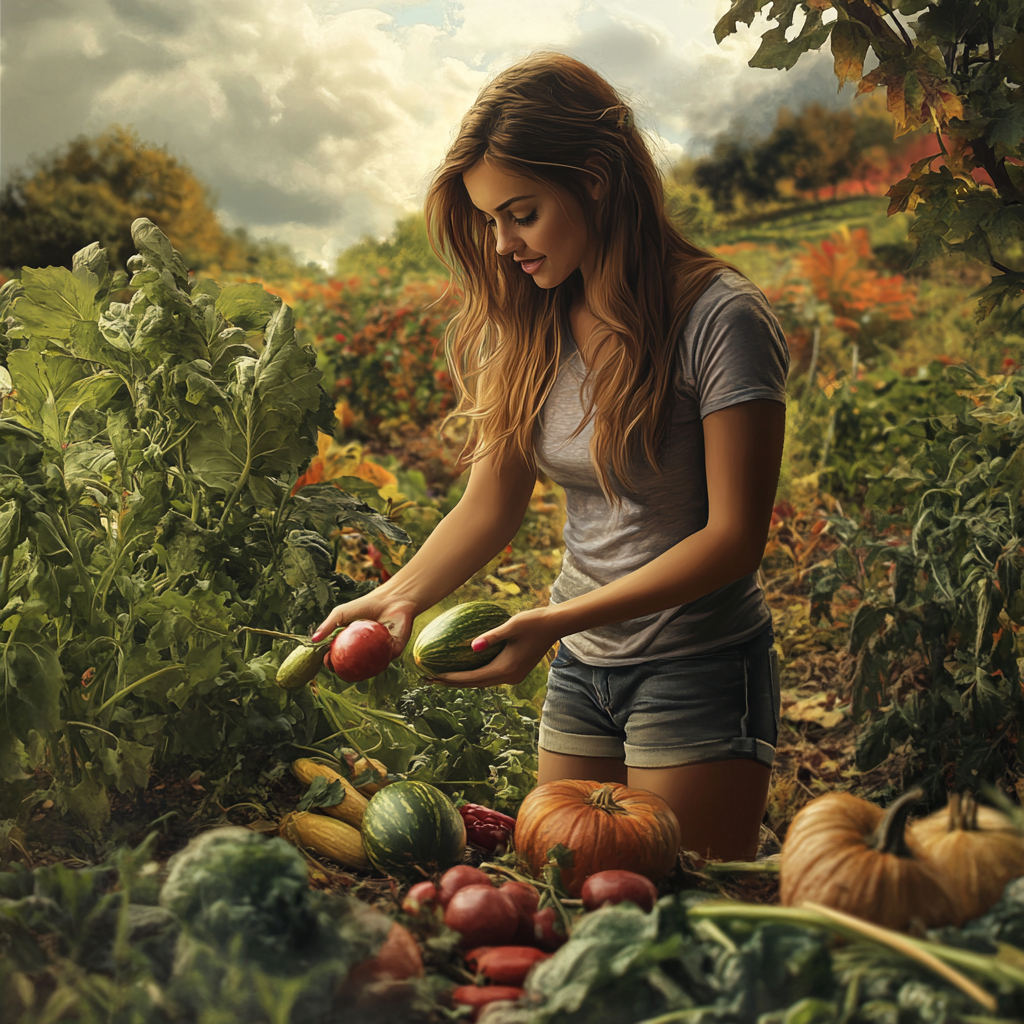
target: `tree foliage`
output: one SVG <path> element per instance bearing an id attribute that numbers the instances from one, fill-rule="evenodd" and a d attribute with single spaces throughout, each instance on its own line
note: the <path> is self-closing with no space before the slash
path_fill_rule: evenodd
<path id="1" fill-rule="evenodd" d="M 887 119 L 871 106 L 865 105 L 859 110 L 830 110 L 813 102 L 795 113 L 784 106 L 779 110 L 774 128 L 767 138 L 753 143 L 729 131 L 717 137 L 710 156 L 697 161 L 692 170 L 693 181 L 708 193 L 720 211 L 734 210 L 739 200 L 754 203 L 777 200 L 782 197 L 781 183 L 788 178 L 795 189 L 804 192 L 837 187 L 842 181 L 863 179 L 879 158 L 887 161 L 895 146 Z"/>
<path id="2" fill-rule="evenodd" d="M 165 149 L 146 144 L 129 128 L 116 126 L 96 137 L 79 136 L 64 148 L 39 161 L 33 173 L 14 174 L 0 195 L 0 266 L 71 266 L 73 254 L 98 239 L 114 265 L 122 266 L 133 251 L 130 226 L 140 216 L 167 226 L 168 236 L 190 269 L 240 264 L 245 240 L 228 236 L 216 218 L 209 190 L 192 172 Z"/>
<path id="3" fill-rule="evenodd" d="M 344 278 L 356 275 L 375 276 L 383 266 L 389 275 L 399 279 L 422 279 L 437 275 L 448 277 L 446 269 L 430 247 L 423 212 L 419 211 L 397 221 L 393 233 L 385 239 L 379 240 L 367 235 L 339 255 L 335 271 L 337 277 Z"/>
<path id="4" fill-rule="evenodd" d="M 891 5 L 871 0 L 773 0 L 767 17 L 776 24 L 762 35 L 761 45 L 749 63 L 752 67 L 790 69 L 807 50 L 818 50 L 829 38 L 840 89 L 847 82 L 856 83 L 858 95 L 884 86 L 897 137 L 926 126 L 936 134 L 935 153 L 913 163 L 905 177 L 891 186 L 889 212 L 917 211 L 911 234 L 917 246 L 911 267 L 922 265 L 940 255 L 955 254 L 983 262 L 998 273 L 981 294 L 976 315 L 982 320 L 1006 299 L 1019 299 L 1024 289 L 1024 92 L 1024 0 L 897 0 Z M 714 31 L 719 42 L 768 6 L 768 0 L 735 0 Z M 866 75 L 864 68 L 869 49 L 879 63 Z M 835 11 L 835 20 L 825 24 L 824 12 Z M 804 18 L 795 32 L 798 13 Z"/>

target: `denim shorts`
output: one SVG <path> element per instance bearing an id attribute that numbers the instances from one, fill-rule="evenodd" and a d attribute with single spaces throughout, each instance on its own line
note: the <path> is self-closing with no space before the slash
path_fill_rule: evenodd
<path id="1" fill-rule="evenodd" d="M 659 768 L 736 758 L 749 758 L 770 766 L 774 759 L 780 721 L 779 668 L 772 627 L 769 623 L 759 634 L 739 644 L 696 655 L 616 666 L 592 666 L 579 661 L 563 643 L 550 667 L 538 738 L 540 747 L 550 752 L 576 756 L 616 757 L 632 768 Z"/>

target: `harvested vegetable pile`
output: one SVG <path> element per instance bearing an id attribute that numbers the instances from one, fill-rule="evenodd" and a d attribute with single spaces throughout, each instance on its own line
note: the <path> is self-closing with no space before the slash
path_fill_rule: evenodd
<path id="1" fill-rule="evenodd" d="M 6 1020 L 146 1021 L 441 1021 L 476 1017 L 485 1024 L 668 1024 L 672 1022 L 849 1022 L 935 1022 L 1019 1020 L 1024 1013 L 1024 878 L 1010 883 L 999 902 L 980 918 L 915 939 L 821 908 L 773 907 L 717 898 L 696 890 L 662 897 L 648 913 L 629 901 L 586 912 L 539 882 L 537 889 L 571 918 L 571 936 L 549 956 L 538 948 L 466 949 L 465 937 L 446 926 L 435 901 L 397 904 L 398 890 L 383 912 L 351 897 L 310 891 L 301 854 L 285 843 L 243 829 L 225 828 L 203 834 L 171 861 L 168 872 L 151 860 L 152 842 L 116 853 L 100 867 L 75 870 L 62 866 L 0 872 L 0 1000 Z M 452 869 L 462 881 L 448 901 L 510 874 L 500 863 L 484 870 Z M 473 1008 L 476 997 L 507 993 L 520 997 Z"/>

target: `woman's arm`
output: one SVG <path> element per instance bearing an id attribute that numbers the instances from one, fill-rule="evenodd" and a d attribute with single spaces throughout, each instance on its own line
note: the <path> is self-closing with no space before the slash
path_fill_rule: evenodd
<path id="1" fill-rule="evenodd" d="M 523 611 L 501 626 L 481 635 L 488 643 L 506 639 L 506 647 L 490 665 L 472 672 L 452 673 L 440 679 L 453 685 L 485 686 L 519 682 L 560 637 L 687 603 L 756 570 L 763 555 L 780 471 L 785 427 L 785 405 L 771 400 L 751 400 L 712 413 L 703 419 L 709 510 L 707 525 L 638 569 L 603 587 L 556 605 Z"/>
<path id="2" fill-rule="evenodd" d="M 374 619 L 387 625 L 395 637 L 394 657 L 401 652 L 411 633 L 413 619 L 459 587 L 509 543 L 520 526 L 531 496 L 536 476 L 523 458 L 515 456 L 500 461 L 488 456 L 472 466 L 466 490 L 456 505 L 433 530 L 413 557 L 386 582 L 364 597 L 336 606 L 312 636 L 315 640 L 338 627 L 362 618 Z"/>

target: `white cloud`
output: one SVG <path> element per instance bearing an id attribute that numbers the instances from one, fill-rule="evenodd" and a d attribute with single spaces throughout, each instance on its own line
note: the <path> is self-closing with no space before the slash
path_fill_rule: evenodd
<path id="1" fill-rule="evenodd" d="M 96 133 L 114 122 L 132 124 L 145 140 L 165 145 L 213 187 L 226 221 L 290 242 L 305 258 L 326 260 L 365 233 L 384 235 L 396 218 L 418 206 L 461 118 L 489 76 L 535 49 L 554 48 L 590 63 L 633 103 L 662 165 L 702 146 L 738 113 L 745 113 L 752 128 L 772 122 L 778 104 L 832 99 L 828 58 L 811 54 L 789 73 L 756 71 L 745 66 L 765 26 L 757 23 L 716 46 L 711 29 L 728 5 L 725 0 L 382 0 L 373 8 L 351 0 L 221 0 L 217 5 L 191 0 L 17 0 L 5 8 L 3 73 L 4 107 L 3 169 L 6 173 L 82 132 Z"/>

